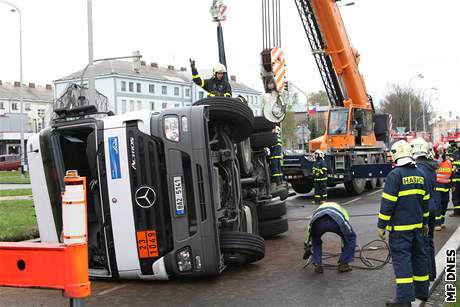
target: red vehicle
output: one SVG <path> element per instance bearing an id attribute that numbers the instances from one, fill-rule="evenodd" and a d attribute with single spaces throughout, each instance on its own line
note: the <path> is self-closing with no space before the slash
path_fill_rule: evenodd
<path id="1" fill-rule="evenodd" d="M 17 170 L 19 169 L 21 164 L 20 155 L 0 155 L 0 171 L 6 171 Z"/>

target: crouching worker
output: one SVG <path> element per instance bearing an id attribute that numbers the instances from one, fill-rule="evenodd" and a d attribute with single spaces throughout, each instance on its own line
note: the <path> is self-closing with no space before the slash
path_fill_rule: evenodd
<path id="1" fill-rule="evenodd" d="M 322 258 L 322 235 L 328 232 L 335 233 L 341 237 L 343 245 L 338 268 L 339 272 L 348 272 L 352 270 L 351 266 L 348 264 L 354 260 L 354 256 L 356 241 L 356 235 L 349 221 L 349 216 L 347 211 L 342 207 L 336 203 L 330 202 L 326 202 L 319 206 L 314 212 L 309 225 L 307 228 L 304 246 L 305 251 L 303 259 L 307 259 L 312 255 L 312 261 L 315 267 L 315 273 L 323 273 Z"/>

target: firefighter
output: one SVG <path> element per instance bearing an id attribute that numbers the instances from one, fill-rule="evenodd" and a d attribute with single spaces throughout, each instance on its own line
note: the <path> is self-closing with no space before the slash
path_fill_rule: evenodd
<path id="1" fill-rule="evenodd" d="M 452 197 L 453 209 L 454 207 L 453 213 L 449 216 L 460 216 L 460 137 L 452 144 L 451 148 L 450 158 L 452 162 Z"/>
<path id="2" fill-rule="evenodd" d="M 324 153 L 320 150 L 316 150 L 314 153 L 316 160 L 312 169 L 314 178 L 314 199 L 316 204 L 320 204 L 327 199 L 327 181 L 328 177 L 327 175 L 328 169 L 324 157 Z"/>
<path id="3" fill-rule="evenodd" d="M 439 231 L 445 228 L 445 217 L 449 201 L 451 183 L 452 169 L 452 162 L 448 159 L 445 151 L 445 147 L 439 145 L 438 149 L 439 161 L 439 167 L 436 171 L 436 180 L 434 198 L 436 206 L 435 226 L 436 224 L 435 230 Z"/>
<path id="4" fill-rule="evenodd" d="M 349 263 L 353 261 L 356 242 L 356 235 L 349 221 L 349 216 L 347 211 L 337 203 L 327 202 L 319 206 L 314 212 L 306 232 L 304 247 L 304 254 L 303 259 L 307 259 L 312 255 L 312 261 L 315 267 L 315 273 L 323 273 L 322 258 L 322 242 L 321 238 L 324 233 L 331 232 L 340 236 L 343 244 L 342 251 L 339 261 L 338 272 L 350 272 L 352 269 Z"/>
<path id="5" fill-rule="evenodd" d="M 411 153 L 411 146 L 405 140 L 400 140 L 391 146 L 391 154 L 396 166 L 387 176 L 382 197 L 380 211 L 378 217 L 377 232 L 380 238 L 384 241 L 386 234 L 389 230 L 389 243 L 396 280 L 396 298 L 386 302 L 386 306 L 411 306 L 411 302 L 416 298 L 427 301 L 428 295 L 429 280 L 426 251 L 423 237 L 428 234 L 428 222 L 429 214 L 428 201 L 430 196 L 427 192 L 426 184 L 423 175 L 415 166 Z"/>
<path id="6" fill-rule="evenodd" d="M 436 211 L 436 204 L 434 196 L 435 187 L 437 176 L 438 163 L 429 158 L 430 152 L 428 144 L 423 138 L 418 137 L 411 142 L 412 152 L 412 156 L 416 163 L 417 167 L 423 174 L 427 188 L 427 192 L 430 196 L 430 200 L 428 201 L 429 207 L 429 216 L 428 223 L 429 229 L 428 236 L 424 237 L 426 251 L 427 253 L 428 269 L 430 280 L 434 281 L 436 277 L 435 250 L 434 247 L 434 234 Z"/>
<path id="7" fill-rule="evenodd" d="M 190 59 L 190 63 L 192 72 L 192 76 L 193 82 L 208 92 L 208 97 L 213 96 L 219 96 L 232 97 L 232 90 L 229 82 L 223 77 L 226 72 L 226 68 L 223 64 L 219 63 L 213 68 L 213 78 L 203 80 L 200 76 L 196 68 L 194 60 Z"/>
<path id="8" fill-rule="evenodd" d="M 270 154 L 269 158 L 271 171 L 272 181 L 273 186 L 272 190 L 276 190 L 280 188 L 282 184 L 282 160 L 283 156 L 282 147 L 281 130 L 278 124 L 273 131 L 277 134 L 277 142 L 270 147 Z"/>

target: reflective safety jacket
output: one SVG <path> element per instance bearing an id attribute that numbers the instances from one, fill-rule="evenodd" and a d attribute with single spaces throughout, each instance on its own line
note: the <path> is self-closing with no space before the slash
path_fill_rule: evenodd
<path id="1" fill-rule="evenodd" d="M 335 203 L 324 203 L 317 208 L 314 212 L 306 232 L 305 241 L 307 245 L 311 242 L 312 236 L 311 229 L 314 222 L 323 216 L 326 215 L 330 216 L 338 225 L 343 235 L 344 240 L 348 241 L 349 236 L 353 234 L 354 232 L 350 223 L 349 222 L 349 216 L 347 211 L 341 206 Z"/>
<path id="2" fill-rule="evenodd" d="M 209 79 L 203 80 L 198 73 L 197 69 L 193 67 L 192 72 L 192 78 L 195 84 L 196 84 L 208 92 L 208 96 L 219 96 L 232 97 L 232 90 L 229 82 L 223 79 L 219 81 L 215 76 Z"/>
<path id="3" fill-rule="evenodd" d="M 431 196 L 426 192 L 428 189 L 423 174 L 412 164 L 405 164 L 407 165 L 397 167 L 390 172 L 386 178 L 384 189 L 382 196 L 380 211 L 378 218 L 378 227 L 390 231 L 404 231 L 422 228 L 424 224 L 428 224 L 429 212 L 428 202 Z"/>
<path id="4" fill-rule="evenodd" d="M 451 183 L 452 171 L 453 170 L 451 161 L 450 161 L 446 159 L 441 162 L 440 161 L 439 167 L 436 171 L 436 183 L 435 190 L 439 192 L 449 192 Z"/>
<path id="5" fill-rule="evenodd" d="M 321 158 L 317 158 L 316 161 L 313 166 L 312 173 L 313 171 L 314 181 L 327 181 L 327 170 L 328 172 L 327 166 L 325 160 Z"/>

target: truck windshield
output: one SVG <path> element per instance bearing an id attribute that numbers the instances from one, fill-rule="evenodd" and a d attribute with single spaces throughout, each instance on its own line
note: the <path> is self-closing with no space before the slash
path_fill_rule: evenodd
<path id="1" fill-rule="evenodd" d="M 328 133 L 329 135 L 346 134 L 347 132 L 348 113 L 348 109 L 342 109 L 340 110 L 336 110 L 330 111 L 329 116 L 329 122 Z"/>

